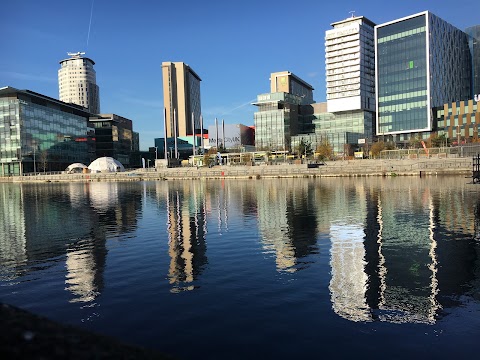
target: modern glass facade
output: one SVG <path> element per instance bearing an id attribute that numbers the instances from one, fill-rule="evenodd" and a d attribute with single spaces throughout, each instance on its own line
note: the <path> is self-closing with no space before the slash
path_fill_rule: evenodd
<path id="1" fill-rule="evenodd" d="M 254 113 L 255 133 L 255 145 L 257 150 L 264 150 L 281 151 L 290 149 L 291 136 L 296 135 L 298 131 L 298 123 L 302 120 L 302 116 L 299 116 L 299 106 L 302 102 L 302 98 L 298 96 L 286 93 L 280 92 L 278 93 L 272 93 L 262 94 L 257 96 L 257 102 L 253 104 L 258 107 L 258 111 Z"/>
<path id="2" fill-rule="evenodd" d="M 427 35 L 426 15 L 416 17 L 386 26 L 377 28 L 377 67 L 378 81 L 377 85 L 378 95 L 378 133 L 383 134 L 387 133 L 429 130 L 428 114 L 427 77 Z"/>
<path id="3" fill-rule="evenodd" d="M 98 116 L 90 118 L 90 122 L 95 130 L 95 137 L 96 157 L 113 157 L 126 167 L 132 167 L 133 163 L 132 158 L 132 153 L 134 152 L 133 141 L 132 120 L 124 118 L 115 114 L 102 114 Z"/>
<path id="4" fill-rule="evenodd" d="M 406 140 L 413 134 L 429 133 L 435 127 L 431 109 L 448 102 L 468 99 L 470 92 L 470 57 L 467 34 L 427 11 L 375 27 L 376 57 L 377 119 L 377 135 L 397 135 L 395 140 Z"/>
<path id="5" fill-rule="evenodd" d="M 35 171 L 58 171 L 63 170 L 72 163 L 79 162 L 88 164 L 92 159 L 91 129 L 87 125 L 89 113 L 83 111 L 81 107 L 64 103 L 27 90 L 21 90 L 8 87 L 0 89 L 0 176 L 18 175 Z"/>
<path id="6" fill-rule="evenodd" d="M 472 55 L 472 89 L 473 95 L 480 95 L 480 24 L 472 27 L 467 28 L 465 31 L 469 37 L 469 43 L 470 51 Z"/>
<path id="7" fill-rule="evenodd" d="M 371 143 L 374 132 L 373 128 L 374 120 L 374 113 L 368 111 L 359 110 L 355 111 L 349 111 L 337 113 L 321 112 L 323 113 L 314 113 L 314 118 L 313 122 L 314 128 L 314 133 L 304 134 L 300 134 L 291 138 L 292 148 L 297 147 L 302 140 L 310 142 L 313 151 L 326 140 L 333 148 L 335 154 L 340 154 L 351 155 L 346 153 L 357 149 L 359 146 L 359 140 L 364 138 L 366 143 Z"/>

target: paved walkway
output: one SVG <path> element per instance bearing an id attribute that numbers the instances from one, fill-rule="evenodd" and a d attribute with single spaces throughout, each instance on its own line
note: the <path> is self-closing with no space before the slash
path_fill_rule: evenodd
<path id="1" fill-rule="evenodd" d="M 18 177 L 0 178 L 0 182 L 20 182 L 45 181 L 57 182 L 61 181 L 72 182 L 79 181 L 83 182 L 94 181 L 130 181 L 176 179 L 241 178 L 284 177 L 304 177 L 379 176 L 409 176 L 452 175 L 471 176 L 473 163 L 472 158 L 450 158 L 446 159 L 394 160 L 369 160 L 331 161 L 312 169 L 306 164 L 285 164 L 253 166 L 217 166 L 210 168 L 183 167 L 177 168 L 140 169 L 119 173 L 65 174 L 67 173 L 28 175 Z"/>

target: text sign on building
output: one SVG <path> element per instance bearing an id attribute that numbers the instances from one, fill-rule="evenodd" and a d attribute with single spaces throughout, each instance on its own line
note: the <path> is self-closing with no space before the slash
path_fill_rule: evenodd
<path id="1" fill-rule="evenodd" d="M 217 147 L 217 131 L 218 133 L 218 146 L 222 145 L 226 148 L 232 148 L 236 147 L 241 146 L 241 136 L 240 127 L 236 125 L 228 124 L 224 126 L 218 125 L 218 129 L 214 126 L 209 126 L 208 131 L 209 129 L 209 142 L 212 147 Z M 225 130 L 225 134 L 223 134 L 223 129 Z"/>

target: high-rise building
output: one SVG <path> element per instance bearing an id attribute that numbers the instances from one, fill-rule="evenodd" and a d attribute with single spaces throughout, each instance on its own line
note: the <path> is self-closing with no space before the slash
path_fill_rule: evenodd
<path id="1" fill-rule="evenodd" d="M 471 61 L 467 34 L 426 10 L 420 13 L 375 26 L 375 36 L 377 108 L 377 135 L 390 137 L 395 142 L 406 142 L 413 136 L 428 137 L 435 128 L 433 109 L 446 103 L 468 99 L 471 95 Z"/>
<path id="2" fill-rule="evenodd" d="M 201 78 L 186 64 L 182 62 L 162 62 L 164 105 L 166 112 L 166 129 L 167 137 L 181 136 L 182 137 L 190 135 L 199 134 L 201 125 L 200 118 L 201 113 L 200 90 L 200 86 Z M 176 131 L 174 131 L 175 127 L 174 110 L 176 114 Z M 192 121 L 192 112 L 194 121 Z"/>
<path id="3" fill-rule="evenodd" d="M 271 89 L 271 93 L 283 92 L 298 96 L 302 98 L 302 104 L 309 104 L 313 103 L 313 87 L 292 73 L 288 71 L 272 73 L 270 77 Z"/>
<path id="4" fill-rule="evenodd" d="M 375 72 L 374 39 L 374 23 L 363 16 L 359 16 L 332 23 L 333 29 L 327 30 L 325 36 L 325 47 L 327 102 L 328 112 L 336 112 L 356 110 L 364 110 L 375 111 Z"/>
<path id="5" fill-rule="evenodd" d="M 306 118 L 301 113 L 302 105 L 307 105 L 313 103 L 313 87 L 290 72 L 286 72 L 272 73 L 270 78 L 271 84 L 271 93 L 261 94 L 257 96 L 257 101 L 252 104 L 258 107 L 258 111 L 254 113 L 255 131 L 255 145 L 258 150 L 265 150 L 284 151 L 290 149 L 291 136 L 296 135 L 303 126 L 302 125 Z"/>
<path id="6" fill-rule="evenodd" d="M 100 113 L 99 88 L 96 82 L 96 73 L 93 67 L 95 63 L 92 59 L 82 56 L 86 53 L 80 52 L 67 54 L 71 57 L 60 61 L 61 68 L 58 70 L 59 90 L 59 100 L 65 102 L 80 105 L 88 109 L 87 111 L 94 114 Z"/>
<path id="7" fill-rule="evenodd" d="M 469 44 L 472 57 L 472 89 L 473 95 L 480 95 L 480 25 L 476 25 L 468 28 L 465 31 L 469 37 Z"/>

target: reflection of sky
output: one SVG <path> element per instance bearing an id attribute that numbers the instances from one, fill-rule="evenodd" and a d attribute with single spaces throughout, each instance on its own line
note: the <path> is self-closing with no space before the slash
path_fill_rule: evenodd
<path id="1" fill-rule="evenodd" d="M 337 314 L 346 319 L 353 321 L 366 321 L 370 320 L 370 315 L 366 300 L 366 296 L 368 277 L 364 270 L 365 263 L 365 251 L 363 243 L 364 239 L 364 230 L 362 224 L 354 223 L 350 224 L 346 223 L 333 223 L 330 228 L 331 246 L 331 279 L 329 287 L 333 309 Z"/>

